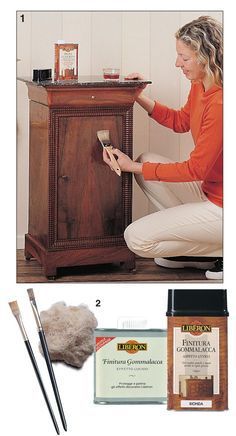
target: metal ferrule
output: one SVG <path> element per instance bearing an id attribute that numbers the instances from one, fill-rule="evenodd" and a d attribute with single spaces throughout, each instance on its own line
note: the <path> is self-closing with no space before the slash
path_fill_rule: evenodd
<path id="1" fill-rule="evenodd" d="M 42 327 L 42 326 L 39 314 L 37 307 L 36 302 L 32 300 L 30 300 L 30 301 L 34 315 L 36 322 L 38 330 L 39 331 L 43 330 Z"/>
<path id="2" fill-rule="evenodd" d="M 27 341 L 28 339 L 28 338 L 23 322 L 20 314 L 16 315 L 15 316 L 15 317 L 20 328 L 24 341 Z"/>

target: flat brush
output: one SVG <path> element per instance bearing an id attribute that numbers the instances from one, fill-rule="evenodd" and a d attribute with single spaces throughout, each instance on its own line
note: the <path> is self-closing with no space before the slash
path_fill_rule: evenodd
<path id="1" fill-rule="evenodd" d="M 109 130 L 100 130 L 102 131 L 97 131 L 97 136 L 103 148 L 105 148 L 109 156 L 113 170 L 115 171 L 117 175 L 121 176 L 121 170 L 117 161 L 114 156 L 112 152 L 113 147 L 110 141 Z"/>
<path id="2" fill-rule="evenodd" d="M 39 337 L 46 363 L 51 382 L 53 389 L 58 408 L 62 423 L 64 430 L 67 431 L 67 425 L 62 405 L 58 388 L 50 356 L 46 339 L 43 329 L 35 298 L 34 294 L 33 289 L 27 289 L 28 294 L 31 305 L 33 311 L 37 326 Z"/>
<path id="3" fill-rule="evenodd" d="M 21 331 L 24 341 L 26 347 L 32 364 L 39 384 L 45 400 L 48 409 L 52 420 L 56 431 L 58 435 L 60 434 L 58 425 L 57 423 L 51 406 L 44 386 L 39 370 L 34 354 L 25 329 L 23 323 L 18 305 L 17 301 L 8 302 L 13 314 L 16 319 Z"/>

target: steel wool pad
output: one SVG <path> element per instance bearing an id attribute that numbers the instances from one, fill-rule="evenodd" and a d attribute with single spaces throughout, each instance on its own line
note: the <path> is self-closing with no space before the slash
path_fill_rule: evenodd
<path id="1" fill-rule="evenodd" d="M 97 325 L 97 321 L 93 313 L 89 310 L 87 306 L 82 304 L 78 306 L 68 306 L 63 302 L 54 303 L 49 310 L 42 311 L 40 315 L 48 346 L 51 360 L 56 361 L 61 361 L 74 367 L 81 368 L 88 356 L 92 354 L 94 349 L 93 340 L 93 332 Z"/>

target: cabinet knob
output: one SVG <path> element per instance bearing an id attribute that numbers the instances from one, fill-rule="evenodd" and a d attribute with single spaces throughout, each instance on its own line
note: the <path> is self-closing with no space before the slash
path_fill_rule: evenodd
<path id="1" fill-rule="evenodd" d="M 93 95 L 90 97 L 93 99 L 95 99 L 95 96 Z"/>

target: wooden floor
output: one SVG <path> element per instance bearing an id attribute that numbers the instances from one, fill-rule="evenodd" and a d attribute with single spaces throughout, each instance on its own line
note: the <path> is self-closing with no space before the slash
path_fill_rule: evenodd
<path id="1" fill-rule="evenodd" d="M 49 280 L 44 276 L 42 268 L 34 258 L 29 261 L 24 260 L 24 250 L 17 250 L 17 283 L 42 283 L 51 282 L 55 283 L 60 282 L 142 282 L 177 282 L 181 283 L 186 282 L 204 283 L 209 283 L 212 281 L 206 280 L 204 271 L 193 269 L 175 269 L 171 270 L 157 266 L 152 259 L 146 259 L 137 257 L 136 262 L 136 270 L 132 272 L 127 272 L 117 265 L 101 265 L 81 267 L 59 268 L 57 272 L 58 275 L 55 281 Z"/>

